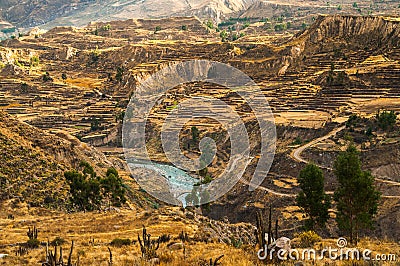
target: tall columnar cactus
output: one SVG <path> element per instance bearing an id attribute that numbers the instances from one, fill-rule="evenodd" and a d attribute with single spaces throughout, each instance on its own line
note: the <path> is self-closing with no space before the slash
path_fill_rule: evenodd
<path id="1" fill-rule="evenodd" d="M 143 242 L 138 233 L 138 239 L 141 249 L 143 259 L 144 258 L 148 260 L 157 257 L 156 251 L 158 250 L 160 242 L 160 237 L 155 241 L 156 240 L 151 240 L 151 235 L 147 233 L 145 226 L 143 226 L 142 236 L 143 238 Z"/>
<path id="2" fill-rule="evenodd" d="M 30 240 L 37 239 L 38 237 L 38 229 L 34 226 L 32 230 L 30 229 L 32 228 L 28 228 L 27 236 L 28 236 Z"/>
<path id="3" fill-rule="evenodd" d="M 264 248 L 266 243 L 265 238 L 266 233 L 264 217 L 262 215 L 260 211 L 258 212 L 257 213 L 257 226 L 256 235 L 257 243 L 259 246 L 259 248 Z"/>
<path id="4" fill-rule="evenodd" d="M 109 258 L 108 265 L 111 266 L 113 265 L 112 254 L 112 252 L 110 248 L 108 247 L 109 254 Z"/>
<path id="5" fill-rule="evenodd" d="M 268 249 L 272 246 L 274 240 L 277 239 L 278 235 L 278 219 L 276 219 L 275 224 L 275 232 L 273 232 L 272 227 L 272 206 L 270 206 L 269 210 L 268 223 L 266 223 L 263 216 L 261 212 L 257 212 L 257 228 L 256 233 L 257 245 L 258 243 L 260 249 L 264 249 L 264 252 L 268 253 Z"/>
<path id="6" fill-rule="evenodd" d="M 57 256 L 57 252 L 58 248 L 56 245 L 54 248 L 54 252 L 50 251 L 49 253 L 48 246 L 49 245 L 47 242 L 46 251 L 46 262 L 42 263 L 42 266 L 63 266 L 65 265 L 63 259 L 62 247 L 59 247 L 59 256 Z M 72 263 L 72 256 L 74 244 L 73 240 L 72 243 L 66 266 L 72 266 L 77 265 Z"/>

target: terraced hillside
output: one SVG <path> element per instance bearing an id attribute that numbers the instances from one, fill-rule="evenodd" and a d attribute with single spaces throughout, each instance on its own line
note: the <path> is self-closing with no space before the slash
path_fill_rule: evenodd
<path id="1" fill-rule="evenodd" d="M 303 218 L 298 208 L 294 207 L 296 194 L 299 189 L 296 180 L 299 171 L 305 164 L 289 156 L 295 146 L 326 134 L 346 121 L 352 113 L 371 117 L 380 109 L 400 111 L 400 91 L 397 83 L 400 69 L 399 58 L 399 19 L 394 17 L 337 15 L 318 17 L 309 28 L 294 35 L 279 33 L 272 35 L 262 28 L 255 34 L 240 28 L 238 34 L 246 31 L 246 35 L 234 41 L 222 41 L 219 32 L 195 18 L 180 18 L 157 20 L 131 20 L 106 23 L 93 23 L 83 28 L 63 27 L 55 28 L 40 36 L 29 36 L 1 42 L 0 53 L 3 65 L 0 74 L 0 109 L 31 125 L 53 133 L 64 132 L 107 153 L 113 162 L 121 153 L 121 127 L 124 110 L 139 83 L 164 66 L 189 59 L 206 59 L 223 62 L 238 68 L 250 76 L 259 84 L 273 111 L 278 129 L 277 153 L 271 171 L 260 189 L 253 193 L 249 193 L 246 179 L 235 186 L 229 194 L 211 206 L 207 215 L 217 219 L 227 216 L 230 221 L 255 222 L 255 212 L 273 203 L 280 218 L 280 226 L 292 235 L 302 223 Z M 151 144 L 153 155 L 160 161 L 165 160 L 157 138 L 163 121 L 177 102 L 191 96 L 210 95 L 229 103 L 244 118 L 256 144 L 250 148 L 254 159 L 245 177 L 249 179 L 259 157 L 259 139 L 253 116 L 242 99 L 230 90 L 210 84 L 195 83 L 176 88 L 154 109 L 149 122 L 152 127 Z M 390 216 L 390 212 L 398 210 L 398 180 L 393 171 L 377 184 L 384 195 L 378 220 L 383 225 L 377 235 L 397 238 L 390 231 L 400 226 L 398 220 Z M 215 126 L 215 121 L 194 121 L 199 127 L 201 137 L 214 135 L 220 139 L 221 158 L 210 165 L 210 172 L 217 178 L 220 170 L 226 163 L 229 143 L 220 127 Z M 357 145 L 366 154 L 382 151 L 387 147 L 397 150 L 398 136 L 394 133 L 372 132 L 378 136 Z M 321 147 L 331 152 L 331 156 L 319 156 L 322 162 L 330 161 L 347 145 L 342 134 L 338 140 L 331 136 Z M 376 159 L 365 160 L 365 168 L 372 170 L 397 162 L 397 158 L 380 162 Z M 332 192 L 336 184 L 332 171 L 325 168 L 328 191 Z M 190 138 L 190 125 L 184 131 L 183 140 Z M 190 156 L 198 156 L 198 150 L 188 150 Z M 328 234 L 337 235 L 336 228 L 331 227 Z"/>

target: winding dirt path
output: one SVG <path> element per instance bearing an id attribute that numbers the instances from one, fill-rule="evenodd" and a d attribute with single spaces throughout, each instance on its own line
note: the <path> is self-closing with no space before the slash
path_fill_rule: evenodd
<path id="1" fill-rule="evenodd" d="M 341 127 L 337 128 L 328 133 L 328 134 L 313 140 L 304 145 L 301 146 L 291 152 L 290 156 L 295 160 L 299 162 L 308 163 L 308 161 L 301 157 L 301 153 L 305 150 L 318 143 L 324 140 L 328 139 L 344 129 L 345 129 L 345 125 Z M 332 170 L 326 167 L 322 167 L 330 170 Z"/>
<path id="2" fill-rule="evenodd" d="M 298 196 L 296 194 L 284 193 L 278 192 L 274 190 L 264 187 L 260 185 L 255 189 L 265 191 L 271 194 L 282 197 L 294 197 Z M 241 182 L 243 184 L 250 186 L 250 182 L 246 180 L 242 179 L 240 179 L 239 182 Z"/>
<path id="3" fill-rule="evenodd" d="M 299 162 L 308 163 L 310 162 L 306 160 L 302 157 L 301 156 L 302 152 L 318 143 L 330 138 L 330 137 L 334 136 L 339 132 L 345 129 L 346 126 L 342 126 L 340 127 L 335 129 L 323 136 L 313 140 L 306 144 L 299 147 L 291 152 L 290 156 L 295 160 Z M 385 183 L 396 186 L 400 186 L 400 182 L 382 179 L 375 176 L 375 180 L 380 182 Z M 385 198 L 400 199 L 400 196 L 389 196 L 383 195 L 380 197 Z M 331 171 L 334 169 L 321 165 L 317 165 L 321 168 L 326 169 Z M 328 194 L 333 194 L 333 192 L 325 192 Z"/>

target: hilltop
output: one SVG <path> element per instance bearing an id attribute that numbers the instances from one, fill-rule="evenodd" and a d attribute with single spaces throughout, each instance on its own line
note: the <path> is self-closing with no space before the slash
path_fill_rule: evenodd
<path id="1" fill-rule="evenodd" d="M 41 27 L 50 28 L 56 26 L 83 26 L 92 21 L 103 21 L 118 20 L 130 18 L 161 18 L 179 16 L 191 16 L 195 15 L 204 18 L 213 18 L 218 19 L 224 16 L 247 8 L 254 0 L 230 0 L 226 1 L 218 0 L 204 0 L 200 1 L 186 0 L 168 1 L 170 0 L 156 1 L 152 0 L 138 1 L 131 0 L 127 1 L 117 1 L 113 0 L 101 1 L 50 1 L 9 1 L 1 1 L 1 17 L 18 27 L 24 28 L 28 28 L 40 25 Z"/>

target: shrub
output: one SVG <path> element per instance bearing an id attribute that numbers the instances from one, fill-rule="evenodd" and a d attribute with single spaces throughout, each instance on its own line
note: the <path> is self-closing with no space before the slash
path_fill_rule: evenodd
<path id="1" fill-rule="evenodd" d="M 101 53 L 96 47 L 96 49 L 90 52 L 90 58 L 92 63 L 96 63 L 99 60 Z"/>
<path id="2" fill-rule="evenodd" d="M 50 81 L 51 83 L 53 80 L 54 79 L 50 76 L 49 72 L 46 72 L 42 77 L 43 81 L 46 82 Z"/>
<path id="3" fill-rule="evenodd" d="M 125 195 L 126 191 L 122 180 L 119 176 L 117 170 L 113 168 L 108 168 L 106 177 L 103 178 L 97 175 L 92 166 L 88 163 L 83 161 L 79 165 L 81 172 L 75 170 L 65 172 L 64 175 L 69 186 L 70 200 L 72 206 L 78 210 L 91 211 L 99 208 L 104 200 L 108 203 L 109 206 L 115 206 L 119 207 L 127 201 Z"/>
<path id="4" fill-rule="evenodd" d="M 301 145 L 303 142 L 301 138 L 300 137 L 296 137 L 296 138 L 293 142 L 292 144 L 295 145 Z"/>
<path id="5" fill-rule="evenodd" d="M 38 248 L 40 244 L 40 241 L 38 239 L 34 238 L 33 239 L 29 239 L 26 243 L 27 247 L 32 248 Z"/>
<path id="6" fill-rule="evenodd" d="M 206 175 L 202 181 L 202 184 L 208 184 L 212 182 L 213 180 L 213 179 L 210 174 L 206 174 Z"/>
<path id="7" fill-rule="evenodd" d="M 220 36 L 222 41 L 224 42 L 227 38 L 228 36 L 228 32 L 227 34 L 226 30 L 224 30 L 220 32 Z"/>
<path id="8" fill-rule="evenodd" d="M 117 81 L 121 82 L 123 77 L 124 71 L 125 71 L 123 67 L 117 67 L 117 72 L 115 78 Z"/>
<path id="9" fill-rule="evenodd" d="M 214 27 L 214 25 L 212 21 L 210 20 L 209 19 L 206 23 L 206 25 L 209 29 L 213 29 Z"/>
<path id="10" fill-rule="evenodd" d="M 60 246 L 67 242 L 66 240 L 62 238 L 57 236 L 55 239 L 50 242 L 50 245 L 55 246 Z"/>
<path id="11" fill-rule="evenodd" d="M 361 119 L 357 114 L 351 114 L 346 123 L 346 127 L 357 126 Z"/>
<path id="12" fill-rule="evenodd" d="M 103 31 L 109 31 L 111 29 L 111 25 L 110 24 L 106 24 L 108 25 L 105 25 L 102 27 Z"/>
<path id="13" fill-rule="evenodd" d="M 110 245 L 117 247 L 127 246 L 132 244 L 132 241 L 130 239 L 126 239 L 116 238 L 111 241 Z"/>
<path id="14" fill-rule="evenodd" d="M 274 26 L 274 30 L 278 32 L 279 31 L 283 31 L 287 29 L 287 27 L 285 23 L 280 23 L 278 24 L 277 24 Z"/>
<path id="15" fill-rule="evenodd" d="M 316 232 L 312 231 L 305 231 L 307 232 L 303 232 L 297 235 L 297 237 L 300 241 L 299 245 L 303 248 L 313 247 L 315 243 L 316 243 L 321 240 L 321 238 Z"/>
<path id="16" fill-rule="evenodd" d="M 397 117 L 393 110 L 389 112 L 387 111 L 382 111 L 384 112 L 379 112 L 376 114 L 376 118 L 378 123 L 378 127 L 382 129 L 383 130 L 385 130 L 392 127 L 396 124 Z"/>
<path id="17" fill-rule="evenodd" d="M 160 236 L 160 243 L 166 243 L 170 241 L 171 239 L 171 235 L 164 234 Z"/>
<path id="18" fill-rule="evenodd" d="M 30 64 L 33 68 L 34 67 L 38 66 L 40 61 L 38 56 L 34 56 L 30 58 Z"/>
<path id="19" fill-rule="evenodd" d="M 240 248 L 243 244 L 243 242 L 239 239 L 237 239 L 233 237 L 231 237 L 231 240 L 230 238 L 232 246 L 236 248 Z"/>

